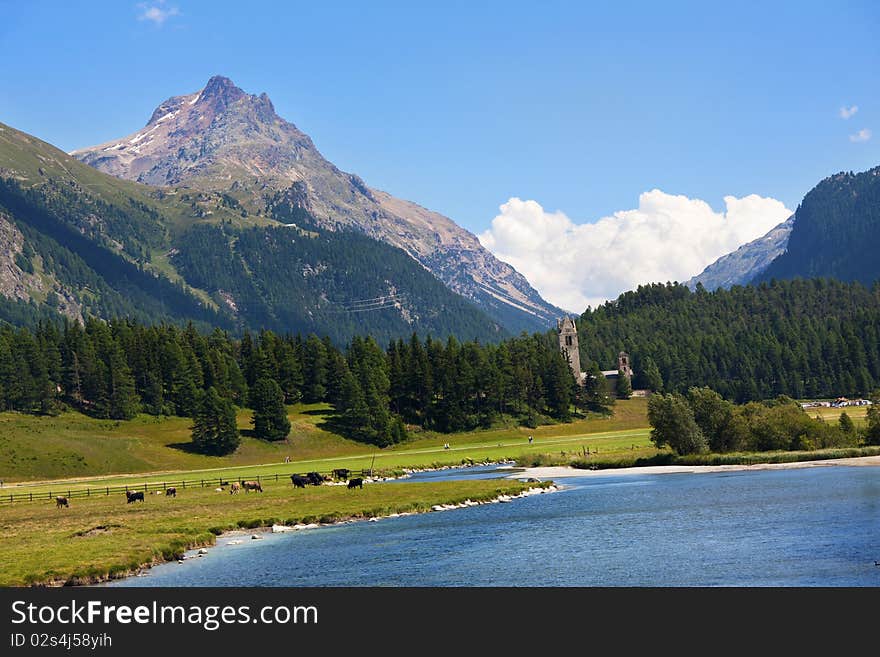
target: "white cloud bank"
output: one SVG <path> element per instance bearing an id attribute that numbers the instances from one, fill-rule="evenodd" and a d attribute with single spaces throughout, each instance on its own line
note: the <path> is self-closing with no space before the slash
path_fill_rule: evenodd
<path id="1" fill-rule="evenodd" d="M 854 143 L 866 142 L 870 140 L 872 136 L 872 131 L 864 127 L 855 134 L 849 136 L 850 141 Z"/>
<path id="2" fill-rule="evenodd" d="M 638 209 L 618 211 L 593 223 L 576 224 L 562 212 L 547 212 L 537 201 L 512 198 L 500 207 L 501 213 L 492 220 L 491 228 L 478 236 L 484 247 L 522 273 L 544 298 L 562 308 L 580 313 L 589 305 L 594 307 L 644 283 L 688 280 L 718 258 L 763 235 L 793 214 L 778 200 L 752 195 L 741 198 L 725 196 L 725 212 L 715 212 L 708 203 L 681 195 L 671 195 L 655 189 L 640 195 Z"/>
<path id="3" fill-rule="evenodd" d="M 842 119 L 846 120 L 850 118 L 856 114 L 859 109 L 857 105 L 855 105 L 848 107 L 841 107 L 839 111 L 839 115 Z"/>

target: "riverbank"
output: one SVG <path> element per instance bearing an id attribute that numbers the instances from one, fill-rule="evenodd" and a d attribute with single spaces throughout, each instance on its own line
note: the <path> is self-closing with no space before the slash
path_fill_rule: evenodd
<path id="1" fill-rule="evenodd" d="M 4 506 L 0 511 L 0 552 L 4 557 L 0 565 L 0 586 L 51 586 L 91 584 L 135 574 L 147 566 L 174 560 L 194 548 L 215 545 L 217 537 L 231 530 L 270 528 L 274 525 L 328 524 L 346 520 L 385 517 L 402 513 L 426 512 L 439 505 L 455 505 L 517 495 L 536 485 L 517 481 L 493 479 L 391 484 L 366 484 L 363 489 L 348 490 L 345 486 L 323 486 L 294 489 L 288 484 L 264 484 L 264 492 L 233 495 L 208 488 L 179 490 L 176 497 L 147 494 L 144 501 L 127 504 L 123 495 L 71 499 L 69 508 L 56 508 L 54 502 L 26 503 Z"/>
<path id="2" fill-rule="evenodd" d="M 849 466 L 880 466 L 880 455 L 856 457 L 775 463 L 741 464 L 729 465 L 668 465 L 646 466 L 599 469 L 594 470 L 577 468 L 566 466 L 551 466 L 524 468 L 508 476 L 509 479 L 535 478 L 540 480 L 573 477 L 580 477 L 657 474 L 690 474 L 732 471 L 745 471 L 821 467 L 838 465 Z"/>
<path id="3" fill-rule="evenodd" d="M 245 531 L 240 529 L 231 530 L 219 535 L 212 546 L 198 546 L 177 557 L 178 563 L 184 565 L 189 561 L 210 556 L 215 549 L 241 545 L 261 540 L 267 535 L 282 533 L 294 533 L 322 528 L 362 522 L 373 522 L 421 514 L 456 510 L 487 505 L 509 503 L 522 498 L 559 491 L 559 487 L 552 482 L 533 483 L 527 488 L 515 494 L 501 494 L 485 499 L 466 499 L 457 503 L 438 504 L 426 509 L 389 513 L 381 516 L 365 517 L 349 517 L 330 522 L 300 523 L 293 525 L 275 525 Z M 159 564 L 154 562 L 124 576 L 127 577 L 147 577 L 150 569 Z M 124 579 L 121 577 L 112 579 Z"/>

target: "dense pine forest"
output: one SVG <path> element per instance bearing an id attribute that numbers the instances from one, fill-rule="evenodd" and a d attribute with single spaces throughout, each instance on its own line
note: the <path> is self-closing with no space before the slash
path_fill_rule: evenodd
<path id="1" fill-rule="evenodd" d="M 880 283 L 868 289 L 861 284 L 815 279 L 782 281 L 708 292 L 700 286 L 693 292 L 679 284 L 655 284 L 641 287 L 582 315 L 578 320 L 582 360 L 597 360 L 604 369 L 614 364 L 620 348 L 630 352 L 636 374 L 632 386 L 684 393 L 692 386 L 708 386 L 731 401 L 742 402 L 772 398 L 782 394 L 796 398 L 867 394 L 880 385 Z"/>
<path id="2" fill-rule="evenodd" d="M 9 236 L 20 235 L 21 250 L 14 249 L 12 282 L 28 274 L 42 281 L 47 290 L 30 291 L 29 303 L 0 298 L 0 321 L 33 327 L 38 320 L 52 317 L 64 302 L 68 316 L 127 317 L 143 323 L 194 323 L 201 331 L 218 327 L 240 336 L 244 329 L 324 335 L 343 345 L 355 335 L 369 333 L 382 343 L 414 332 L 494 342 L 509 333 L 467 299 L 447 289 L 443 283 L 401 250 L 355 231 L 306 230 L 256 219 L 245 227 L 229 218 L 228 212 L 241 211 L 235 200 L 221 193 L 218 207 L 228 214 L 214 217 L 193 199 L 188 227 L 174 229 L 174 221 L 139 199 L 116 193 L 109 202 L 76 183 L 49 179 L 29 188 L 18 180 L 0 175 L 0 226 Z M 156 201 L 157 207 L 170 215 L 176 207 Z M 178 194 L 172 202 L 183 205 L 189 194 Z"/>
<path id="3" fill-rule="evenodd" d="M 332 427 L 355 439 L 383 446 L 406 439 L 408 424 L 445 432 L 490 426 L 502 416 L 510 416 L 533 426 L 542 421 L 569 419 L 573 404 L 596 408 L 608 402 L 600 390 L 591 396 L 580 392 L 566 362 L 551 336 L 523 336 L 495 344 L 417 338 L 392 341 L 383 349 L 372 337 L 355 337 L 343 351 L 327 337 L 280 335 L 267 331 L 237 339 L 218 329 L 203 334 L 190 325 L 183 328 L 171 324 L 145 325 L 127 319 L 109 322 L 90 318 L 83 326 L 77 322 L 40 322 L 36 329 L 0 327 L 0 409 L 52 415 L 70 407 L 100 418 L 128 419 L 139 413 L 196 417 L 205 394 L 245 407 L 258 408 L 280 388 L 284 402 L 330 403 L 335 409 Z"/>
<path id="4" fill-rule="evenodd" d="M 859 281 L 868 286 L 880 278 L 880 230 L 880 167 L 856 174 L 843 172 L 825 179 L 806 195 L 797 210 L 795 222 L 785 252 L 774 260 L 755 282 L 777 279 L 828 277 L 846 281 Z"/>
<path id="5" fill-rule="evenodd" d="M 354 231 L 300 230 L 291 226 L 238 228 L 228 225 L 195 224 L 177 240 L 171 261 L 189 285 L 207 291 L 221 308 L 229 309 L 231 302 L 239 325 L 294 333 L 327 335 L 338 344 L 343 344 L 355 335 L 368 333 L 381 343 L 411 333 L 414 328 L 437 335 L 454 335 L 463 340 L 498 340 L 508 333 L 466 299 L 449 291 L 438 279 L 401 250 Z"/>
<path id="6" fill-rule="evenodd" d="M 0 220 L 12 221 L 24 240 L 22 251 L 15 258 L 16 265 L 26 272 L 57 281 L 60 288 L 76 292 L 75 297 L 84 314 L 103 317 L 128 316 L 144 322 L 192 320 L 204 328 L 212 326 L 233 327 L 230 318 L 208 308 L 179 284 L 143 269 L 143 257 L 162 235 L 161 228 L 146 221 L 153 216 L 133 199 L 128 200 L 129 208 L 121 209 L 90 196 L 75 186 L 49 182 L 40 187 L 26 189 L 15 180 L 0 177 Z M 5 299 L 0 306 L 0 319 L 13 322 L 45 316 L 53 312 L 57 304 L 53 299 L 54 291 L 43 304 L 16 304 Z"/>

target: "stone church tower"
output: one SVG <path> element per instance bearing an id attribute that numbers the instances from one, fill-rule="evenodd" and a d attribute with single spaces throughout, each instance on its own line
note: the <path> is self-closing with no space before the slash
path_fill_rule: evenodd
<path id="1" fill-rule="evenodd" d="M 560 349 L 567 358 L 574 377 L 578 384 L 583 384 L 581 369 L 577 329 L 574 320 L 568 317 L 557 320 L 557 329 Z"/>
<path id="2" fill-rule="evenodd" d="M 630 362 L 629 356 L 625 351 L 620 351 L 618 357 L 618 371 L 623 372 L 630 380 L 633 376 L 633 371 L 631 367 Z"/>

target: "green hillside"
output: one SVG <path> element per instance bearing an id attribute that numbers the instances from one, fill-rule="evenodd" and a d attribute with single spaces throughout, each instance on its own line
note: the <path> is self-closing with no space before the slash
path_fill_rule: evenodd
<path id="1" fill-rule="evenodd" d="M 768 399 L 783 394 L 796 398 L 808 398 L 865 395 L 880 386 L 880 284 L 869 289 L 860 284 L 818 279 L 786 281 L 708 292 L 699 285 L 694 293 L 681 284 L 643 286 L 582 315 L 577 321 L 583 362 L 596 361 L 603 370 L 615 365 L 619 350 L 629 351 L 636 374 L 633 386 L 684 392 L 691 386 L 709 386 L 729 399 L 739 401 Z"/>
<path id="2" fill-rule="evenodd" d="M 0 257 L 5 273 L 0 279 L 0 319 L 16 325 L 30 325 L 59 313 L 74 319 L 128 317 L 143 322 L 197 323 L 201 328 L 218 327 L 235 332 L 268 328 L 281 332 L 316 332 L 342 344 L 356 334 L 370 333 L 382 342 L 416 332 L 444 337 L 453 334 L 469 339 L 496 341 L 506 333 L 476 306 L 453 292 L 401 250 L 358 233 L 303 230 L 272 219 L 273 201 L 267 197 L 265 207 L 245 207 L 227 193 L 152 187 L 112 177 L 82 163 L 46 143 L 0 123 L 0 239 L 7 254 Z"/>
<path id="3" fill-rule="evenodd" d="M 796 212 L 794 224 L 785 252 L 774 260 L 764 272 L 755 278 L 754 283 L 779 279 L 827 277 L 847 281 L 859 281 L 868 286 L 880 277 L 880 167 L 861 173 L 840 173 L 825 179 L 806 195 Z"/>

